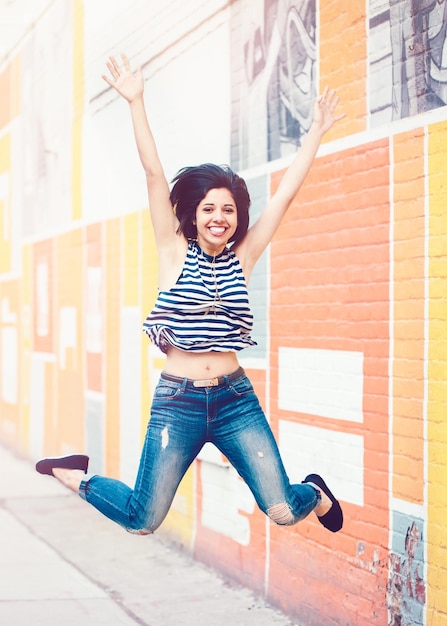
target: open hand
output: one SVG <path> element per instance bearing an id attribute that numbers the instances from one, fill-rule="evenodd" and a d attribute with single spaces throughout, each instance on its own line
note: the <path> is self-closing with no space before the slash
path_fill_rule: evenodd
<path id="1" fill-rule="evenodd" d="M 102 75 L 102 78 L 122 96 L 130 102 L 143 94 L 144 88 L 144 82 L 141 67 L 138 67 L 135 72 L 131 72 L 129 61 L 126 55 L 122 52 L 121 56 L 122 60 L 122 68 L 114 57 L 110 56 L 106 64 L 113 79 L 106 75 Z"/>
<path id="2" fill-rule="evenodd" d="M 332 127 L 334 123 L 345 117 L 345 113 L 335 115 L 335 110 L 337 106 L 339 99 L 336 95 L 335 90 L 329 90 L 328 87 L 325 87 L 323 94 L 318 97 L 315 103 L 314 107 L 313 122 L 320 130 L 323 134 L 326 132 Z"/>

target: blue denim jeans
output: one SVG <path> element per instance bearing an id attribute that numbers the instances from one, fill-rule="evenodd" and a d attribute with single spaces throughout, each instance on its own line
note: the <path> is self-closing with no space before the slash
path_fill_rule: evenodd
<path id="1" fill-rule="evenodd" d="M 308 484 L 290 484 L 283 465 L 275 439 L 251 384 L 241 367 L 235 378 L 223 377 L 222 382 L 214 387 L 195 387 L 190 379 L 166 379 L 162 373 L 154 394 L 150 418 L 134 489 L 117 480 L 95 475 L 81 482 L 79 494 L 106 516 L 130 531 L 153 532 L 159 527 L 167 514 L 181 479 L 205 443 L 212 442 L 231 463 L 250 488 L 260 509 L 276 523 L 282 525 L 291 525 L 305 518 L 321 501 L 320 492 Z"/>

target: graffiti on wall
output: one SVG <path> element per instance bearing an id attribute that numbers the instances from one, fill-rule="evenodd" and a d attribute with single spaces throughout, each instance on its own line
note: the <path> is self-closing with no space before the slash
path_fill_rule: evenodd
<path id="1" fill-rule="evenodd" d="M 447 101 L 447 0 L 390 0 L 386 2 L 378 0 L 370 0 L 369 38 L 370 42 L 370 109 L 371 119 L 374 126 L 394 120 L 418 114 L 445 105 Z"/>
<path id="2" fill-rule="evenodd" d="M 389 626 L 415 626 L 424 624 L 425 587 L 424 573 L 423 520 L 412 520 L 401 514 L 395 513 L 396 530 L 402 530 L 394 535 L 393 548 L 389 556 L 389 578 L 387 586 L 387 601 L 389 613 Z"/>
<path id="3" fill-rule="evenodd" d="M 244 60 L 240 72 L 233 73 L 233 90 L 236 94 L 237 114 L 233 109 L 233 123 L 238 129 L 233 135 L 233 153 L 240 151 L 234 165 L 239 169 L 275 159 L 296 150 L 311 124 L 313 105 L 316 95 L 316 14 L 315 0 L 258 0 L 257 4 L 250 3 L 250 10 L 241 10 L 238 16 L 242 23 L 242 51 L 234 39 L 232 66 L 238 65 L 240 57 Z M 232 33 L 239 31 L 235 26 Z"/>

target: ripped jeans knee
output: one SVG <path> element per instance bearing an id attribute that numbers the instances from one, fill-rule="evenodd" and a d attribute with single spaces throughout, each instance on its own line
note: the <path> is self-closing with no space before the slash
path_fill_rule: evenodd
<path id="1" fill-rule="evenodd" d="M 148 530 L 144 529 L 138 529 L 126 528 L 125 530 L 130 534 L 138 535 L 140 536 L 144 536 L 148 535 L 153 534 L 153 531 Z"/>
<path id="2" fill-rule="evenodd" d="M 267 510 L 267 515 L 272 521 L 278 525 L 292 525 L 296 523 L 297 519 L 290 509 L 289 505 L 285 503 L 279 503 L 274 505 Z"/>

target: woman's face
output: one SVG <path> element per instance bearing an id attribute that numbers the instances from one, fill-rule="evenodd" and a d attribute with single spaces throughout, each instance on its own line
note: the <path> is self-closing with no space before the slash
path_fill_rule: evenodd
<path id="1" fill-rule="evenodd" d="M 229 190 L 225 188 L 217 188 L 209 191 L 197 207 L 196 212 L 197 240 L 199 245 L 204 252 L 213 256 L 220 253 L 234 234 L 236 230 L 238 222 L 237 217 L 237 208 L 233 197 Z"/>

